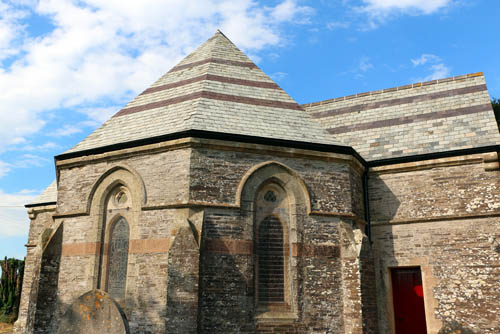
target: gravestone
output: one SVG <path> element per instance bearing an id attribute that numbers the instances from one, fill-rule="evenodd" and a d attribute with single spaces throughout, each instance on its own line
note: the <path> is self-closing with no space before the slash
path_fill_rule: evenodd
<path id="1" fill-rule="evenodd" d="M 98 290 L 92 290 L 79 297 L 71 306 L 62 318 L 57 329 L 57 334 L 86 334 L 90 333 L 111 334 L 130 334 L 127 318 L 119 306 L 110 295 L 105 292 Z"/>

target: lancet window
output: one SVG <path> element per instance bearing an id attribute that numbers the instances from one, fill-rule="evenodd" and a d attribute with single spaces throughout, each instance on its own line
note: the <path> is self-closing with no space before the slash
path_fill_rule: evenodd
<path id="1" fill-rule="evenodd" d="M 288 226 L 289 218 L 289 203 L 286 192 L 278 184 L 272 183 L 268 183 L 258 192 L 256 200 L 255 229 L 255 270 L 257 302 L 258 306 L 279 305 L 285 306 L 288 302 L 289 296 L 289 264 L 288 266 L 289 254 Z"/>
<path id="2" fill-rule="evenodd" d="M 121 216 L 113 225 L 111 231 L 109 243 L 109 252 L 107 276 L 107 291 L 113 297 L 117 299 L 123 299 L 125 296 L 129 245 L 129 227 L 127 221 Z"/>

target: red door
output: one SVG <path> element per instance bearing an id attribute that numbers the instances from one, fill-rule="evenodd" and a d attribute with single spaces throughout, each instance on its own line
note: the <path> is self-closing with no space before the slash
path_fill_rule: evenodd
<path id="1" fill-rule="evenodd" d="M 421 274 L 420 267 L 414 268 L 395 268 L 391 269 L 393 296 L 394 314 L 395 318 L 396 334 L 426 334 L 426 326 L 424 302 Z"/>

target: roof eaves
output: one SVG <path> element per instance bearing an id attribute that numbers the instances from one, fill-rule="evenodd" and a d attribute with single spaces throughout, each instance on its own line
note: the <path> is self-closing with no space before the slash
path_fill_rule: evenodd
<path id="1" fill-rule="evenodd" d="M 339 145 L 306 142 L 244 135 L 227 133 L 223 133 L 201 130 L 187 130 L 181 132 L 126 142 L 115 144 L 89 149 L 73 152 L 65 153 L 55 156 L 55 160 L 60 161 L 85 156 L 100 154 L 118 150 L 125 149 L 167 141 L 190 137 L 206 139 L 213 139 L 229 141 L 276 146 L 311 150 L 316 151 L 345 154 L 354 156 L 358 160 L 365 166 L 367 166 L 366 160 L 359 155 L 352 147 Z"/>

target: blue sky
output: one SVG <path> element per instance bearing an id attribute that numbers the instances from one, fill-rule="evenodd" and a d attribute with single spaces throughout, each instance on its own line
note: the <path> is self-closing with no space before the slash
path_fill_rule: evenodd
<path id="1" fill-rule="evenodd" d="M 72 147 L 214 33 L 219 28 L 300 104 L 422 81 L 483 71 L 492 97 L 500 97 L 499 32 L 497 25 L 500 1 L 482 0 L 288 0 L 264 1 L 240 0 L 63 0 L 0 0 L 0 256 L 24 257 L 29 222 L 24 205 L 34 199 L 55 177 L 53 157 Z"/>

